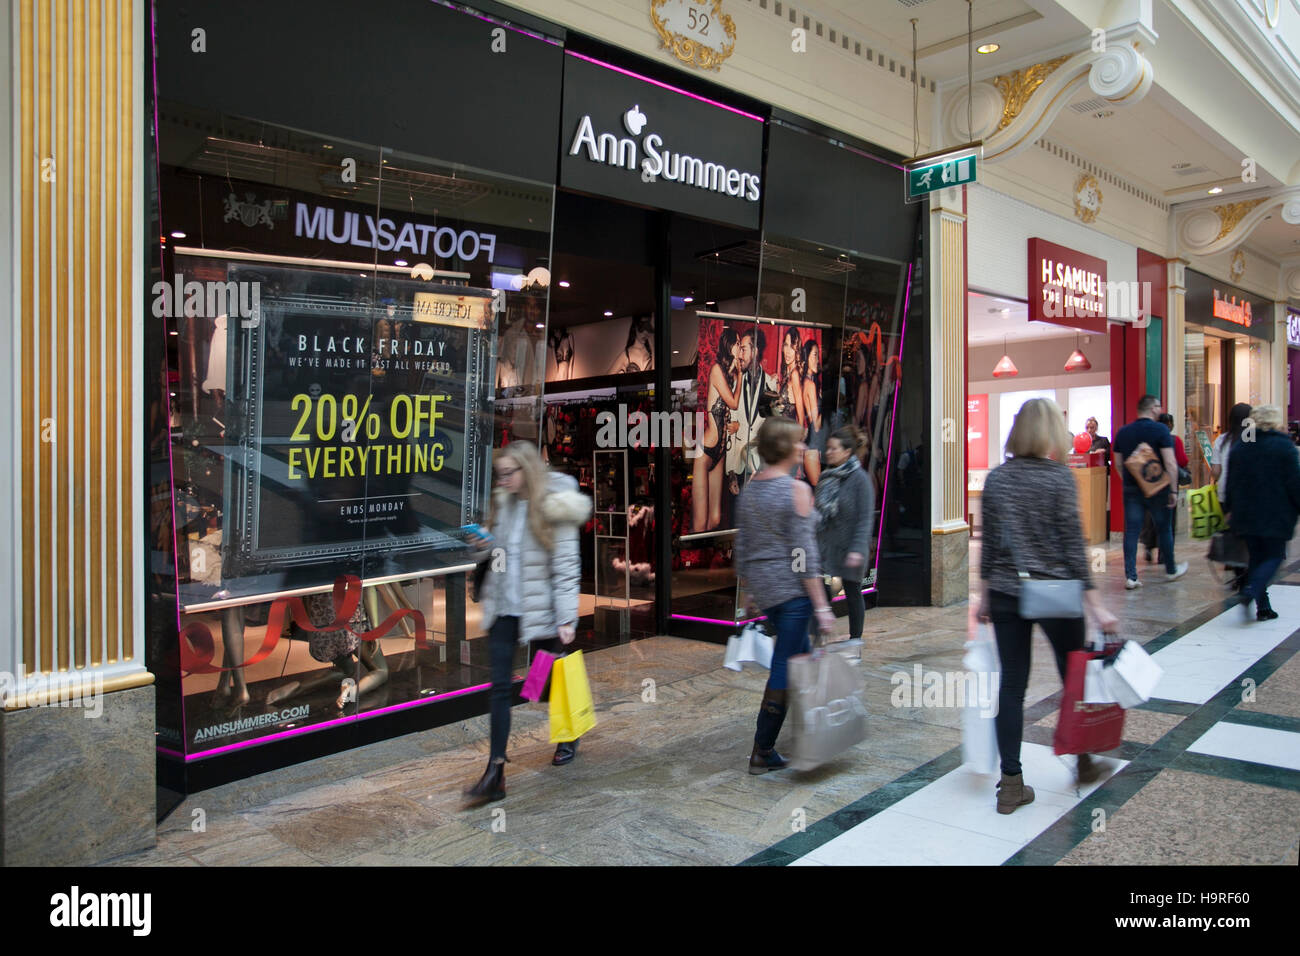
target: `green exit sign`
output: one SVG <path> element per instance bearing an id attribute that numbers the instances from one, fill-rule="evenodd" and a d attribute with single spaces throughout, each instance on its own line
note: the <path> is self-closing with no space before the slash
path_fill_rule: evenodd
<path id="1" fill-rule="evenodd" d="M 977 178 L 977 153 L 969 148 L 958 152 L 939 155 L 917 160 L 905 167 L 906 199 L 909 203 L 917 201 L 930 193 L 944 188 L 958 186 L 975 182 Z"/>

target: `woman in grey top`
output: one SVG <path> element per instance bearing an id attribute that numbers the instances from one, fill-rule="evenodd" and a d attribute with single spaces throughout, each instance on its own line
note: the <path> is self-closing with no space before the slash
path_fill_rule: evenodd
<path id="1" fill-rule="evenodd" d="M 1047 398 L 1027 400 L 1016 416 L 1006 447 L 1009 459 L 987 475 L 982 495 L 983 525 L 981 555 L 982 599 L 977 615 L 981 621 L 992 621 L 1001 663 L 996 731 L 1003 770 L 997 798 L 997 812 L 1007 814 L 1034 800 L 1034 789 L 1024 784 L 1020 756 L 1024 701 L 1030 666 L 1031 634 L 1035 622 L 1019 616 L 1020 568 L 1032 577 L 1083 581 L 1086 609 L 1103 632 L 1115 633 L 1119 622 L 1097 599 L 1084 548 L 1074 476 L 1063 462 L 1068 456 L 1071 440 L 1059 405 Z M 1085 627 L 1083 618 L 1038 619 L 1054 651 L 1058 670 L 1064 682 L 1068 653 L 1084 647 Z M 1102 769 L 1085 753 L 1078 757 L 1077 774 L 1080 784 L 1096 781 Z"/>
<path id="2" fill-rule="evenodd" d="M 825 457 L 827 466 L 814 490 L 818 525 L 817 540 L 824 573 L 842 578 L 849 621 L 849 638 L 854 641 L 862 637 L 865 609 L 861 586 L 871 545 L 871 528 L 875 510 L 874 487 L 859 460 L 867 448 L 866 438 L 856 426 L 847 425 L 836 430 L 826 441 Z"/>
<path id="3" fill-rule="evenodd" d="M 758 431 L 758 451 L 766 466 L 747 482 L 738 500 L 735 566 L 750 615 L 757 616 L 760 603 L 776 635 L 770 675 L 759 712 L 749 770 L 753 775 L 784 767 L 788 762 L 774 749 L 786 712 L 788 658 L 808 651 L 808 623 L 813 613 L 823 634 L 831 631 L 834 621 L 823 585 L 815 532 L 813 494 L 807 485 L 790 477 L 802 460 L 806 447 L 802 441 L 804 427 L 792 419 L 768 417 Z"/>

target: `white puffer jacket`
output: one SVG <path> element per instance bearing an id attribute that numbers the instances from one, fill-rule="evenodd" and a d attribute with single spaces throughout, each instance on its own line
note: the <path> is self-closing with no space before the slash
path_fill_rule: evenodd
<path id="1" fill-rule="evenodd" d="M 578 529 L 590 518 L 592 501 L 578 489 L 577 482 L 568 475 L 552 472 L 548 476 L 547 493 L 541 504 L 543 516 L 553 529 L 553 546 L 549 555 L 534 538 L 526 521 L 523 529 L 520 555 L 505 554 L 505 561 L 522 560 L 521 588 L 522 604 L 519 608 L 505 608 L 506 575 L 504 571 L 489 570 L 483 583 L 483 627 L 488 630 L 499 616 L 510 614 L 521 617 L 520 643 L 556 637 L 558 626 L 577 624 L 581 565 Z M 496 503 L 499 515 L 498 528 L 508 527 L 511 510 L 517 503 L 508 492 L 496 488 Z M 496 546 L 505 546 L 499 536 Z"/>

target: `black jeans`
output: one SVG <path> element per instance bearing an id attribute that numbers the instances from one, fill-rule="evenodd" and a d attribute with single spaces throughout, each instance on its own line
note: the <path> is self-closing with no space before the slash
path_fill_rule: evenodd
<path id="1" fill-rule="evenodd" d="M 1255 599 L 1257 611 L 1272 610 L 1267 591 L 1268 586 L 1284 559 L 1286 552 L 1286 538 L 1269 538 L 1253 535 L 1242 535 L 1249 554 L 1249 565 L 1245 574 L 1245 587 L 1241 590 L 1244 597 Z"/>
<path id="2" fill-rule="evenodd" d="M 490 720 L 491 760 L 505 757 L 511 724 L 511 710 L 514 694 L 513 663 L 519 635 L 520 618 L 513 616 L 501 616 L 495 621 L 489 631 L 489 646 L 491 675 Z M 531 642 L 532 651 L 544 650 L 558 657 L 563 651 L 563 643 L 556 637 L 548 640 L 536 640 Z"/>
<path id="3" fill-rule="evenodd" d="M 989 591 L 989 608 L 998 647 L 1002 670 L 999 687 L 999 707 L 995 722 L 1003 774 L 1014 775 L 1021 774 L 1020 754 L 1024 714 L 1024 701 L 1031 661 L 1031 640 L 1034 621 L 1026 620 L 1019 615 L 1018 598 L 1001 592 Z M 1037 620 L 1052 645 L 1059 673 L 1064 683 L 1068 652 L 1083 649 L 1085 638 L 1085 619 L 1057 619 Z"/>

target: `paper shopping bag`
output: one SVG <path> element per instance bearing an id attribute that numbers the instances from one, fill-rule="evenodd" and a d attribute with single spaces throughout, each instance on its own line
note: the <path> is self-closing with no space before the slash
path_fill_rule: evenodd
<path id="1" fill-rule="evenodd" d="M 551 743 L 570 742 L 576 740 L 595 726 L 594 707 L 581 650 L 569 655 L 555 660 L 552 667 L 549 711 Z"/>
<path id="2" fill-rule="evenodd" d="M 554 655 L 539 649 L 534 655 L 529 672 L 521 689 L 521 696 L 524 700 L 535 701 L 540 700 L 555 659 Z"/>
<path id="3" fill-rule="evenodd" d="M 862 682 L 857 671 L 840 653 L 816 651 L 814 653 L 793 656 L 788 661 L 790 714 L 794 736 L 791 766 L 797 770 L 808 770 L 827 762 L 864 739 L 866 735 L 866 712 Z"/>
<path id="4" fill-rule="evenodd" d="M 1149 699 L 1163 675 L 1163 670 L 1137 642 L 1129 640 L 1125 643 L 1112 662 L 1106 666 L 1104 671 L 1108 688 L 1115 701 L 1126 709 L 1136 707 Z"/>
<path id="5" fill-rule="evenodd" d="M 774 646 L 774 640 L 754 624 L 747 624 L 739 634 L 729 637 L 724 655 L 724 667 L 736 671 L 741 671 L 743 662 L 754 662 L 770 669 Z"/>
<path id="6" fill-rule="evenodd" d="M 1098 656 L 1093 651 L 1072 651 L 1068 656 L 1066 678 L 1058 722 L 1054 736 L 1054 751 L 1057 755 L 1104 752 L 1119 746 L 1122 738 L 1124 710 L 1116 704 L 1089 704 L 1084 701 L 1087 663 Z"/>
<path id="7" fill-rule="evenodd" d="M 999 751 L 996 734 L 996 719 L 1000 681 L 1000 664 L 996 643 L 986 638 L 967 642 L 963 666 L 975 679 L 965 683 L 965 698 L 962 703 L 962 749 L 963 765 L 970 766 L 975 773 L 987 775 L 996 774 L 999 768 Z"/>

